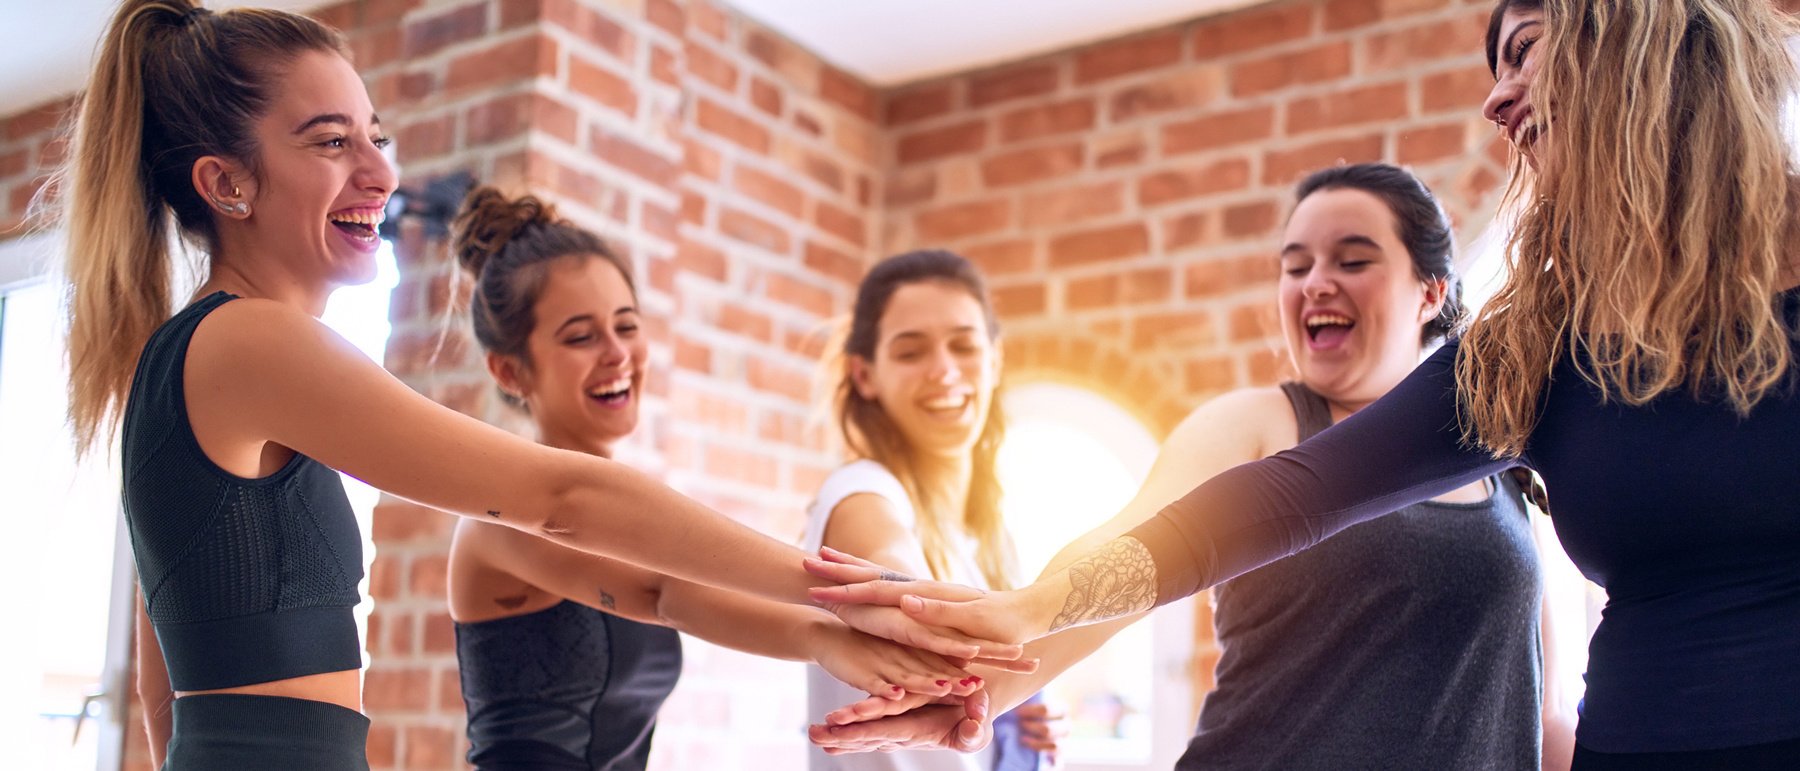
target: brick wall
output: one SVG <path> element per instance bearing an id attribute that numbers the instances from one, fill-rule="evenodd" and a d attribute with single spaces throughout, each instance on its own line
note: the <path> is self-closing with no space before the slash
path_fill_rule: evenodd
<path id="1" fill-rule="evenodd" d="M 1476 113 L 1490 83 L 1479 47 L 1487 0 L 1286 0 L 972 73 L 877 92 L 767 29 L 706 0 L 354 0 L 317 13 L 349 34 L 374 99 L 395 135 L 405 185 L 464 168 L 513 189 L 541 191 L 631 256 L 654 345 L 644 424 L 621 458 L 777 537 L 797 536 L 801 509 L 832 462 L 808 390 L 826 319 L 847 309 L 852 284 L 873 257 L 919 246 L 951 246 L 979 261 L 991 276 L 1008 333 L 1009 379 L 1057 379 L 1092 388 L 1136 412 L 1159 436 L 1198 401 L 1227 388 L 1273 382 L 1285 367 L 1272 328 L 1273 241 L 1293 182 L 1307 170 L 1339 160 L 1390 160 L 1412 165 L 1442 196 L 1466 237 L 1484 228 L 1504 174 L 1503 149 Z M 366 695 L 375 768 L 459 768 L 462 716 L 442 587 L 450 517 L 389 500 L 377 509 Z M 689 667 L 661 722 L 654 765 L 662 769 L 800 767 L 803 694 L 798 666 L 750 658 L 689 641 Z M 402 265 L 386 365 L 415 388 L 460 410 L 522 431 L 527 425 L 495 400 L 457 307 L 466 295 L 443 244 L 410 224 L 397 247 Z M 0 233 L 17 225 L 42 172 L 59 153 L 52 129 L 63 101 L 6 117 L 0 129 Z M 1203 643 L 1197 675 L 1205 686 L 1214 652 Z M 142 739 L 135 731 L 131 755 L 143 767 Z"/>

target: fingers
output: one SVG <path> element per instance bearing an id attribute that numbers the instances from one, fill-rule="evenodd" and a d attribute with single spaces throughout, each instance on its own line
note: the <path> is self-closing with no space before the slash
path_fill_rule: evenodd
<path id="1" fill-rule="evenodd" d="M 987 658 L 982 658 L 971 663 L 991 667 L 1012 673 L 1029 674 L 1034 673 L 1039 668 L 1040 660 L 1036 658 L 1019 658 L 1010 660 Z"/>
<path id="2" fill-rule="evenodd" d="M 863 604 L 900 605 L 905 596 L 919 596 L 935 600 L 953 602 L 968 602 L 986 597 L 986 592 L 959 584 L 935 581 L 907 580 L 869 568 L 841 565 L 806 558 L 809 572 L 838 582 L 844 585 L 832 587 L 814 587 L 811 591 L 814 601 L 827 602 L 849 602 Z"/>
<path id="3" fill-rule="evenodd" d="M 884 571 L 878 567 L 873 567 L 828 561 L 813 557 L 804 557 L 803 566 L 809 574 L 841 584 L 854 584 L 881 579 Z"/>
<path id="4" fill-rule="evenodd" d="M 954 600 L 946 601 L 915 592 L 903 594 L 898 604 L 906 615 L 927 626 L 960 630 L 975 636 L 994 637 L 996 642 L 1015 644 L 1029 641 L 1029 635 L 1022 630 L 1011 629 L 1017 626 L 1005 610 L 1005 605 L 991 601 L 973 602 Z M 1020 656 L 995 656 L 984 647 L 985 655 L 1012 660 Z"/>
<path id="5" fill-rule="evenodd" d="M 853 565 L 880 570 L 882 566 L 848 553 L 839 551 L 826 546 L 821 546 L 819 553 L 820 557 L 826 561 L 849 565 Z"/>

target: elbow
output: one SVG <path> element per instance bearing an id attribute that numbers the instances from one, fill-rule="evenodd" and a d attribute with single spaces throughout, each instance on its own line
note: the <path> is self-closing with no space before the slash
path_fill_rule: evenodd
<path id="1" fill-rule="evenodd" d="M 539 537 L 565 545 L 571 545 L 581 539 L 583 529 L 595 509 L 594 502 L 598 499 L 597 480 L 599 476 L 590 465 L 604 461 L 566 452 L 556 462 L 548 464 L 529 484 L 538 491 L 538 495 L 528 497 L 537 502 L 505 523 Z"/>

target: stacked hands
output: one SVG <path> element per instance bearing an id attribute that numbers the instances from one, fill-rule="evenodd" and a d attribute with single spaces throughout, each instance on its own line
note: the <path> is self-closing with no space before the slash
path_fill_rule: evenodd
<path id="1" fill-rule="evenodd" d="M 839 584 L 811 589 L 812 598 L 856 630 L 900 644 L 891 648 L 913 656 L 912 675 L 891 683 L 878 677 L 868 686 L 869 677 L 819 662 L 832 676 L 870 693 L 870 698 L 834 710 L 809 729 L 809 739 L 829 754 L 908 749 L 946 749 L 974 753 L 991 742 L 993 713 L 985 679 L 968 671 L 979 666 L 1026 675 L 1037 670 L 1039 660 L 1025 656 L 1023 644 L 1047 633 L 1048 629 L 1033 627 L 1015 592 L 988 592 L 956 584 L 918 580 L 825 546 L 817 559 L 805 559 L 807 572 Z M 1058 740 L 1064 733 L 1063 716 L 1042 704 L 1029 704 L 1017 710 L 1024 745 L 1055 758 Z"/>

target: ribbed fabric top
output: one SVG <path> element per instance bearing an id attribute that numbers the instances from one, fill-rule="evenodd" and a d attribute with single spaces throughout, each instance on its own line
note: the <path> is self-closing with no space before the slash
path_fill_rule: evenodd
<path id="1" fill-rule="evenodd" d="M 186 307 L 152 334 L 143 352 L 128 397 L 123 422 L 122 447 L 124 508 L 147 610 L 159 640 L 174 690 L 185 691 L 225 688 L 361 667 L 361 650 L 352 613 L 362 575 L 361 541 L 356 521 L 337 473 L 298 453 L 277 473 L 258 479 L 243 479 L 216 466 L 201 450 L 188 420 L 183 371 L 190 340 L 204 317 L 236 296 L 219 292 Z"/>

